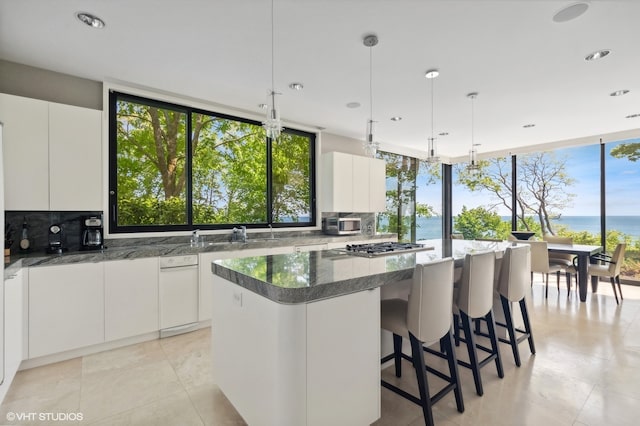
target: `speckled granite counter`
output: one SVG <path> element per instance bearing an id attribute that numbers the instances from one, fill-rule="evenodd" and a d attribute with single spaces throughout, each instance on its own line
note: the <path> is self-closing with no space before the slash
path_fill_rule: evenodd
<path id="1" fill-rule="evenodd" d="M 283 247 L 302 245 L 330 243 L 356 241 L 385 239 L 394 238 L 396 234 L 378 234 L 371 236 L 360 235 L 354 236 L 328 236 L 321 232 L 291 232 L 285 237 L 278 235 L 273 240 L 262 234 L 249 234 L 249 239 L 247 243 L 223 241 L 229 236 L 219 235 L 207 235 L 202 243 L 194 246 L 189 243 L 189 237 L 166 237 L 114 239 L 106 241 L 107 249 L 96 251 L 68 252 L 60 255 L 52 255 L 41 252 L 13 255 L 5 259 L 5 278 L 9 277 L 23 267 L 28 267 L 82 263 L 164 256 L 205 253 L 212 252 L 239 251 L 260 248 Z"/>
<path id="2" fill-rule="evenodd" d="M 410 279 L 416 263 L 429 262 L 439 258 L 452 256 L 460 266 L 466 253 L 495 250 L 497 257 L 501 257 L 504 250 L 512 242 L 492 242 L 457 240 L 438 240 L 419 241 L 431 250 L 369 258 L 351 255 L 335 250 L 331 250 L 219 260 L 212 263 L 212 273 L 278 303 L 287 304 L 306 303 L 370 289 L 394 282 Z"/>

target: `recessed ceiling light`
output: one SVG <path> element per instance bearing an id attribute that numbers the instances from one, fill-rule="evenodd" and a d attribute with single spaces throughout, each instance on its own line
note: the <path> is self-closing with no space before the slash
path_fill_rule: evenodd
<path id="1" fill-rule="evenodd" d="M 290 89 L 298 91 L 303 89 L 303 85 L 304 84 L 295 82 L 288 85 Z"/>
<path id="2" fill-rule="evenodd" d="M 566 22 L 574 19 L 580 16 L 587 11 L 588 7 L 589 7 L 588 3 L 582 2 L 578 2 L 563 8 L 556 13 L 553 17 L 553 21 L 558 23 L 562 22 Z"/>
<path id="3" fill-rule="evenodd" d="M 431 69 L 425 72 L 425 78 L 430 79 L 431 79 L 435 78 L 439 76 L 439 71 L 436 69 Z"/>
<path id="4" fill-rule="evenodd" d="M 523 125 L 523 128 L 530 128 L 535 127 L 535 124 L 531 123 Z"/>
<path id="5" fill-rule="evenodd" d="M 391 117 L 390 120 L 393 121 L 398 122 L 396 121 L 401 121 L 402 119 L 402 117 L 398 116 L 393 116 L 395 117 Z"/>
<path id="6" fill-rule="evenodd" d="M 439 136 L 447 136 L 450 134 L 447 132 L 443 132 L 439 133 Z"/>
<path id="7" fill-rule="evenodd" d="M 636 118 L 640 117 L 640 114 L 631 114 L 633 115 L 629 115 L 624 118 Z"/>
<path id="8" fill-rule="evenodd" d="M 262 104 L 258 104 L 258 107 L 261 109 L 267 109 L 268 107 L 268 105 L 264 103 L 260 103 Z"/>
<path id="9" fill-rule="evenodd" d="M 348 108 L 357 108 L 361 106 L 362 105 L 358 102 L 350 102 L 346 104 L 347 109 Z"/>
<path id="10" fill-rule="evenodd" d="M 96 16 L 86 12 L 77 12 L 76 15 L 77 19 L 78 19 L 85 24 L 93 28 L 102 28 L 105 26 L 105 22 L 103 20 Z"/>
<path id="11" fill-rule="evenodd" d="M 611 50 L 607 49 L 601 49 L 603 50 L 596 51 L 588 55 L 584 58 L 587 61 L 592 61 L 600 59 L 605 57 L 611 53 Z"/>
<path id="12" fill-rule="evenodd" d="M 622 90 L 618 90 L 611 93 L 610 92 L 610 96 L 611 96 L 615 97 L 624 95 L 630 92 L 630 90 L 624 89 Z"/>

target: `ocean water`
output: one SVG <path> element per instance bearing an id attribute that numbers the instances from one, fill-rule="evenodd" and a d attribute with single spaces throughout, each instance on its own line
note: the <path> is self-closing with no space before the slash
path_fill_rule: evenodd
<path id="1" fill-rule="evenodd" d="M 576 231 L 586 231 L 592 234 L 600 234 L 600 220 L 599 216 L 561 216 L 561 218 L 551 221 L 556 225 L 565 226 L 571 230 Z M 616 230 L 624 234 L 632 236 L 633 239 L 640 239 L 640 216 L 608 216 L 606 225 L 607 231 Z M 441 238 L 441 217 L 433 217 L 431 218 L 417 218 L 417 239 Z M 510 220 L 510 217 L 503 217 L 503 220 Z"/>

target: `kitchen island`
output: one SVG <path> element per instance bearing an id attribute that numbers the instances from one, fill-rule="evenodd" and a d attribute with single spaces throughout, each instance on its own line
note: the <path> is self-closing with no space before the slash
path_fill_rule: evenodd
<path id="1" fill-rule="evenodd" d="M 505 248 L 514 243 L 453 240 L 430 240 L 422 242 L 429 250 L 369 258 L 356 256 L 335 250 L 218 260 L 212 263 L 213 283 L 212 351 L 214 380 L 246 421 L 253 425 L 322 425 L 333 424 L 358 425 L 371 424 L 380 417 L 380 287 L 411 279 L 415 265 L 452 255 L 460 267 L 467 252 L 494 250 L 500 256 Z"/>

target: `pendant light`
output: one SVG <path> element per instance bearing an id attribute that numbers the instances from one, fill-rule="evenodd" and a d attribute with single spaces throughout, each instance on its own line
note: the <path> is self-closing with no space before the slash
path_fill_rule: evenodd
<path id="1" fill-rule="evenodd" d="M 373 132 L 373 127 L 374 123 L 373 116 L 373 110 L 372 85 L 373 87 L 372 78 L 372 48 L 378 44 L 378 36 L 371 34 L 364 37 L 363 42 L 364 46 L 368 47 L 370 54 L 369 69 L 370 73 L 369 78 L 370 116 L 367 122 L 366 138 L 363 146 L 366 154 L 374 159 L 375 157 L 380 143 L 374 141 Z"/>
<path id="2" fill-rule="evenodd" d="M 276 103 L 275 96 L 281 94 L 275 91 L 274 50 L 274 0 L 272 0 L 271 3 L 271 88 L 268 93 L 266 105 L 267 105 L 266 119 L 262 124 L 266 132 L 266 136 L 271 139 L 278 139 L 283 128 L 280 119 L 279 113 L 276 107 Z"/>
<path id="3" fill-rule="evenodd" d="M 425 72 L 425 77 L 431 81 L 431 136 L 428 140 L 428 152 L 426 160 L 429 163 L 438 163 L 440 159 L 437 154 L 437 149 L 434 134 L 434 81 L 439 75 L 439 71 L 436 69 L 432 69 Z"/>
<path id="4" fill-rule="evenodd" d="M 466 95 L 471 99 L 471 149 L 469 152 L 469 162 L 467 166 L 467 170 L 475 174 L 479 169 L 477 158 L 477 151 L 476 147 L 480 144 L 475 144 L 474 139 L 474 101 L 478 94 L 477 92 L 473 92 Z"/>

